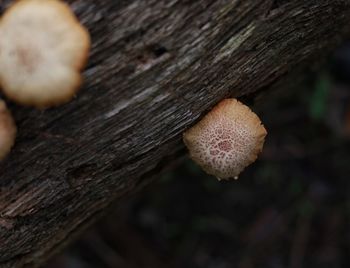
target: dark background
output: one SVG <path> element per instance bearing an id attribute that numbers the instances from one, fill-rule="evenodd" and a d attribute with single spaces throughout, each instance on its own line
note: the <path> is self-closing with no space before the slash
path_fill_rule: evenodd
<path id="1" fill-rule="evenodd" d="M 237 267 L 241 268 L 262 267 L 280 268 L 317 267 L 350 267 L 350 195 L 350 77 L 350 42 L 347 42 L 328 58 L 325 64 L 308 68 L 299 75 L 304 81 L 300 84 L 283 86 L 278 90 L 271 90 L 257 97 L 254 102 L 249 102 L 262 120 L 268 132 L 264 150 L 258 161 L 244 171 L 238 181 L 220 182 L 204 173 L 187 157 L 175 164 L 171 171 L 164 173 L 149 187 L 121 201 L 108 211 L 107 215 L 58 256 L 54 257 L 44 268 L 158 268 L 162 267 L 219 268 Z"/>

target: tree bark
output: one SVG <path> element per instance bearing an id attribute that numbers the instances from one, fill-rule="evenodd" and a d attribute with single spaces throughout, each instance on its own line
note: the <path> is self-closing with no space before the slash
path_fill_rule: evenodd
<path id="1" fill-rule="evenodd" d="M 182 132 L 198 120 L 216 103 L 223 98 L 244 96 L 267 89 L 299 64 L 322 54 L 341 40 L 349 28 L 350 0 L 178 0 L 73 0 L 68 1 L 74 11 L 91 32 L 93 44 L 90 60 L 84 73 L 85 81 L 83 88 L 74 101 L 61 107 L 42 111 L 10 105 L 17 122 L 19 131 L 16 144 L 10 156 L 0 164 L 0 267 L 35 267 L 41 264 L 54 252 L 61 247 L 78 231 L 95 219 L 111 202 L 144 185 L 168 163 L 185 152 L 182 142 Z M 2 12 L 10 1 L 0 1 Z"/>

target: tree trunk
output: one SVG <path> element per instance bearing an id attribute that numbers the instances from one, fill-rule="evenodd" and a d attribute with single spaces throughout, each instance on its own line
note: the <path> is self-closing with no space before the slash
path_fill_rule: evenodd
<path id="1" fill-rule="evenodd" d="M 0 267 L 35 267 L 41 264 L 54 252 L 65 244 L 71 237 L 99 215 L 111 202 L 144 185 L 169 162 L 185 152 L 182 142 L 182 132 L 204 115 L 215 103 L 226 97 L 238 97 L 265 90 L 287 74 L 292 68 L 311 57 L 321 56 L 325 49 L 332 47 L 344 36 L 349 25 L 350 0 L 184 0 L 71 0 L 70 4 L 83 23 L 89 28 L 92 36 L 93 46 L 88 67 L 84 72 L 85 84 L 78 97 L 70 103 L 58 108 L 42 111 L 10 105 L 18 125 L 19 132 L 16 144 L 11 154 L 0 166 Z M 2 11 L 10 1 L 0 1 Z"/>

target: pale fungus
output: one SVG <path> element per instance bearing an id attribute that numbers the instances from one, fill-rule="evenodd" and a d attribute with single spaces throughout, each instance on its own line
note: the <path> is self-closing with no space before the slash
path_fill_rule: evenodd
<path id="1" fill-rule="evenodd" d="M 219 179 L 228 179 L 232 178 L 237 179 L 239 174 L 249 165 L 256 160 L 263 147 L 265 137 L 267 133 L 258 116 L 245 105 L 235 99 L 225 99 L 216 106 L 198 123 L 184 133 L 183 138 L 184 142 L 188 148 L 191 158 L 204 169 L 207 173 L 215 176 Z"/>
<path id="2" fill-rule="evenodd" d="M 16 131 L 16 126 L 11 114 L 8 110 L 4 101 L 0 100 L 0 160 L 4 159 L 11 149 L 14 144 L 17 130 Z"/>
<path id="3" fill-rule="evenodd" d="M 0 84 L 5 95 L 14 101 L 24 105 L 29 105 L 41 108 L 59 105 L 71 100 L 78 90 L 82 82 L 81 71 L 87 60 L 90 48 L 90 37 L 88 32 L 80 23 L 67 4 L 59 0 L 18 0 L 6 11 L 0 21 Z"/>

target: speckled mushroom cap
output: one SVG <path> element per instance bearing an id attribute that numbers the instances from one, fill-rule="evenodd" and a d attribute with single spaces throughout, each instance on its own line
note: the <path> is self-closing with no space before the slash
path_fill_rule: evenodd
<path id="1" fill-rule="evenodd" d="M 2 160 L 10 151 L 15 141 L 16 133 L 16 126 L 11 114 L 8 110 L 4 101 L 0 100 L 0 160 Z"/>
<path id="2" fill-rule="evenodd" d="M 13 3 L 0 20 L 0 84 L 7 97 L 21 104 L 35 106 L 39 108 L 44 108 L 61 104 L 70 100 L 79 88 L 82 80 L 80 72 L 86 63 L 90 47 L 90 38 L 88 32 L 79 22 L 67 4 L 58 0 L 20 0 Z"/>
<path id="3" fill-rule="evenodd" d="M 225 99 L 216 106 L 198 123 L 184 133 L 183 138 L 184 142 L 188 148 L 191 158 L 203 168 L 208 173 L 215 176 L 219 179 L 226 179 L 235 178 L 250 164 L 256 160 L 263 147 L 265 137 L 267 133 L 258 116 L 245 105 L 235 99 Z"/>

